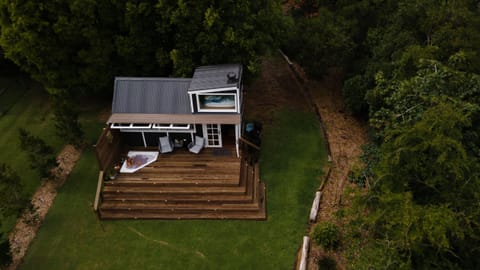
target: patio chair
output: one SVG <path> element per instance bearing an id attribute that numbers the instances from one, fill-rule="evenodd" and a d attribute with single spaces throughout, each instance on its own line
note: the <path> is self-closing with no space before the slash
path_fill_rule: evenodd
<path id="1" fill-rule="evenodd" d="M 188 145 L 188 148 L 190 152 L 197 154 L 202 150 L 205 144 L 205 140 L 203 137 L 195 136 L 195 140 Z"/>
<path id="2" fill-rule="evenodd" d="M 173 151 L 173 146 L 172 142 L 168 136 L 162 136 L 164 137 L 159 137 L 159 149 L 160 153 L 168 153 Z"/>

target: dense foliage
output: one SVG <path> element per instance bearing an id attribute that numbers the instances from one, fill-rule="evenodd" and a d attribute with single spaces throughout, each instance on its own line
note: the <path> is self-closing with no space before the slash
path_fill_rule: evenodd
<path id="1" fill-rule="evenodd" d="M 55 167 L 57 163 L 54 153 L 55 153 L 52 147 L 46 144 L 45 141 L 38 137 L 33 135 L 26 130 L 20 127 L 19 132 L 20 147 L 27 155 L 30 163 L 30 167 L 38 172 L 41 177 L 47 177 L 51 175 L 51 169 Z"/>
<path id="2" fill-rule="evenodd" d="M 324 222 L 316 225 L 314 229 L 312 237 L 316 244 L 322 247 L 327 250 L 334 250 L 338 247 L 340 240 L 339 232 L 338 228 L 335 224 L 328 222 Z"/>
<path id="3" fill-rule="evenodd" d="M 276 36 L 282 32 L 280 7 L 273 0 L 251 1 L 190 1 L 156 0 L 130 1 L 86 1 L 82 0 L 68 1 L 22 1 L 0 0 L 0 44 L 6 56 L 28 73 L 41 82 L 53 92 L 57 89 L 78 93 L 105 91 L 110 92 L 114 76 L 142 76 L 155 75 L 168 76 L 172 74 L 179 76 L 188 76 L 196 65 L 235 62 L 241 62 L 251 71 L 255 71 L 258 66 L 259 57 L 276 44 Z"/>
<path id="4" fill-rule="evenodd" d="M 0 269 L 2 269 L 10 264 L 12 260 L 12 258 L 10 250 L 10 244 L 8 239 L 1 233 L 0 234 Z"/>
<path id="5" fill-rule="evenodd" d="M 320 0 L 316 1 L 299 1 L 302 17 L 297 24 L 306 37 L 302 39 L 302 33 L 296 33 L 294 37 L 301 41 L 292 55 L 304 66 L 309 74 L 318 77 L 325 74 L 321 67 L 341 66 L 346 73 L 343 91 L 346 103 L 351 112 L 368 117 L 372 136 L 372 143 L 364 148 L 362 159 L 366 168 L 355 168 L 349 179 L 368 189 L 355 196 L 350 217 L 350 226 L 345 235 L 351 244 L 347 250 L 349 268 L 354 269 L 476 269 L 480 263 L 480 140 L 480 10 L 479 1 L 467 0 L 452 1 L 382 0 L 338 1 Z M 335 44 L 323 45 L 338 40 L 353 43 L 343 48 Z M 329 60 L 332 56 L 338 60 L 336 65 Z M 329 33 L 332 24 L 339 29 Z M 343 40 L 337 38 L 347 34 Z M 317 27 L 323 20 L 322 27 Z M 320 40 L 319 36 L 329 41 Z"/>
<path id="6" fill-rule="evenodd" d="M 286 53 L 295 60 L 299 62 L 308 74 L 314 77 L 320 78 L 327 74 L 329 68 L 334 67 L 343 67 L 350 60 L 353 49 L 353 43 L 350 37 L 347 33 L 347 26 L 345 20 L 326 9 L 321 9 L 318 16 L 312 17 L 302 17 L 296 18 L 295 25 L 282 46 Z"/>
<path id="7" fill-rule="evenodd" d="M 81 147 L 84 141 L 83 138 L 83 132 L 81 128 L 80 124 L 78 120 L 79 113 L 77 107 L 71 98 L 60 96 L 57 94 L 55 97 L 54 111 L 55 127 L 56 135 L 63 139 L 66 142 L 72 144 L 77 148 Z"/>
<path id="8" fill-rule="evenodd" d="M 343 17 L 350 27 L 350 37 L 355 44 L 354 59 L 346 69 L 347 77 L 343 88 L 347 104 L 353 113 L 368 115 L 374 147 L 368 147 L 363 159 L 367 164 L 367 170 L 357 174 L 351 179 L 363 184 L 367 183 L 368 192 L 357 195 L 353 205 L 350 235 L 351 239 L 361 239 L 349 254 L 349 264 L 352 269 L 473 269 L 480 264 L 480 222 L 480 74 L 480 10 L 476 1 L 416 1 L 412 0 L 392 1 L 363 0 L 359 1 L 320 1 L 320 6 L 327 7 L 338 16 Z"/>
<path id="9" fill-rule="evenodd" d="M 24 188 L 20 179 L 17 173 L 13 171 L 11 167 L 3 163 L 0 163 L 0 216 L 5 217 L 18 214 L 21 209 L 25 204 L 26 201 L 24 192 Z"/>

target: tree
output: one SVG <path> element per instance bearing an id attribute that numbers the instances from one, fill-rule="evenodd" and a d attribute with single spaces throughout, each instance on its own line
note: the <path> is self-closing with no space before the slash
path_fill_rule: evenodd
<path id="1" fill-rule="evenodd" d="M 383 77 L 388 81 L 393 79 L 399 81 L 406 80 L 416 75 L 422 67 L 421 60 L 431 60 L 448 65 L 460 71 L 479 74 L 480 70 L 480 30 L 480 19 L 476 5 L 473 1 L 466 0 L 458 1 L 412 1 L 408 0 L 398 1 L 383 1 L 370 0 L 361 1 L 357 4 L 348 4 L 342 7 L 342 14 L 349 14 L 357 20 L 352 10 L 371 13 L 371 5 L 375 5 L 375 11 L 371 18 L 361 23 L 370 22 L 369 27 L 362 27 L 362 29 L 368 29 L 363 36 L 363 30 L 357 30 L 355 25 L 350 24 L 355 43 L 359 44 L 354 54 L 359 56 L 357 61 L 351 65 L 351 73 L 347 78 L 347 83 L 350 78 L 354 79 L 344 91 L 348 100 L 359 100 L 356 96 L 362 96 L 364 92 L 368 95 L 374 91 L 375 85 L 369 85 L 367 89 L 362 89 L 363 85 L 359 85 L 358 93 L 351 85 L 358 85 L 358 76 L 362 76 L 362 81 L 370 82 L 375 80 L 377 74 L 382 73 Z M 450 60 L 459 56 L 462 55 L 462 65 L 451 65 Z M 352 111 L 360 105 L 356 102 L 349 104 L 353 104 Z M 378 108 L 370 108 L 370 115 L 376 112 Z"/>
<path id="2" fill-rule="evenodd" d="M 21 2 L 9 1 L 1 1 L 0 6 L 1 29 L 0 44 L 4 50 L 5 56 L 13 61 L 22 69 L 41 82 L 47 87 L 64 88 L 77 92 L 95 91 L 105 86 L 113 71 L 108 64 L 108 59 L 113 56 L 113 49 L 111 39 L 110 24 L 103 18 L 111 18 L 111 16 L 104 13 L 118 10 L 114 5 L 107 6 L 90 1 L 25 1 Z"/>
<path id="3" fill-rule="evenodd" d="M 0 202 L 0 212 L 4 217 L 16 214 L 23 208 L 26 202 L 23 185 L 20 178 L 13 169 L 4 163 L 0 163 Z"/>
<path id="4" fill-rule="evenodd" d="M 239 62 L 244 64 L 251 73 L 258 69 L 259 57 L 277 44 L 278 37 L 282 32 L 283 19 L 280 8 L 275 1 L 267 0 L 260 1 L 238 1 L 234 2 L 228 1 L 218 1 L 214 3 L 207 1 L 186 2 L 182 1 L 159 1 L 156 7 L 159 18 L 157 22 L 157 31 L 167 36 L 172 43 L 171 48 L 161 47 L 160 54 L 167 53 L 173 65 L 174 73 L 178 76 L 190 75 L 196 65 L 215 64 L 229 62 Z"/>
<path id="5" fill-rule="evenodd" d="M 12 260 L 12 258 L 10 250 L 10 244 L 8 238 L 4 237 L 3 233 L 0 233 L 0 269 L 2 269 L 10 264 Z"/>
<path id="6" fill-rule="evenodd" d="M 280 7 L 274 0 L 250 1 L 176 1 L 171 0 L 115 1 L 86 1 L 82 0 L 68 1 L 22 1 L 2 0 L 0 4 L 0 44 L 7 57 L 49 89 L 57 89 L 68 92 L 73 96 L 80 94 L 101 92 L 106 90 L 110 93 L 114 76 L 167 76 L 171 75 L 184 76 L 192 74 L 194 66 L 232 62 L 242 62 L 250 72 L 258 68 L 259 57 L 275 46 L 278 37 L 282 31 L 283 18 Z"/>
<path id="7" fill-rule="evenodd" d="M 349 59 L 353 51 L 354 45 L 350 38 L 347 34 L 344 20 L 340 17 L 335 17 L 334 14 L 326 9 L 320 9 L 318 16 L 311 18 L 301 18 L 296 22 L 295 31 L 288 41 L 284 46 L 287 53 L 304 67 L 306 72 L 312 77 L 321 78 L 327 73 L 328 68 L 335 67 L 344 67 Z"/>
<path id="8" fill-rule="evenodd" d="M 480 251 L 474 247 L 480 239 L 480 212 L 477 207 L 480 196 L 480 161 L 478 155 L 468 149 L 466 134 L 473 131 L 478 134 L 478 124 L 480 107 L 448 98 L 435 99 L 434 104 L 423 113 L 418 121 L 405 123 L 397 128 L 388 130 L 385 137 L 386 142 L 380 147 L 380 160 L 374 170 L 376 177 L 368 194 L 359 197 L 355 204 L 356 212 L 364 213 L 367 208 L 368 216 L 358 217 L 353 221 L 363 225 L 368 234 L 396 251 L 388 254 L 396 254 L 408 268 L 422 269 L 437 268 L 469 268 L 478 263 Z M 377 249 L 378 244 L 369 247 Z"/>
<path id="9" fill-rule="evenodd" d="M 67 142 L 72 144 L 78 148 L 82 146 L 83 142 L 83 132 L 79 123 L 78 118 L 79 114 L 76 107 L 71 100 L 71 98 L 55 95 L 54 111 L 55 127 L 57 136 L 61 138 Z"/>
<path id="10" fill-rule="evenodd" d="M 19 132 L 20 148 L 26 153 L 30 162 L 31 168 L 37 170 L 42 177 L 48 177 L 51 173 L 51 169 L 57 165 L 56 159 L 55 157 L 53 148 L 47 145 L 41 138 L 31 135 L 29 132 L 20 127 Z"/>
<path id="11" fill-rule="evenodd" d="M 372 90 L 368 91 L 365 98 L 368 103 L 370 111 L 370 124 L 375 130 L 378 137 L 383 138 L 384 132 L 402 125 L 414 122 L 421 118 L 423 112 L 430 107 L 435 104 L 434 99 L 440 96 L 446 96 L 456 99 L 475 104 L 480 105 L 480 75 L 468 72 L 461 71 L 451 67 L 448 65 L 456 65 L 455 63 L 446 65 L 440 62 L 432 60 L 421 60 L 418 64 L 418 70 L 415 76 L 403 80 L 386 78 L 383 72 L 379 72 L 375 79 L 375 86 Z M 454 62 L 460 62 L 463 60 L 454 60 L 458 58 L 455 55 L 451 57 Z"/>

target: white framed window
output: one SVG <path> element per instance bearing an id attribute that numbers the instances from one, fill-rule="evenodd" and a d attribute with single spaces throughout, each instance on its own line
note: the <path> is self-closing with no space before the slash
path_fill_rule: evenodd
<path id="1" fill-rule="evenodd" d="M 156 129 L 160 129 L 177 130 L 187 130 L 191 129 L 192 124 L 153 124 L 153 128 Z"/>
<path id="2" fill-rule="evenodd" d="M 112 129 L 150 129 L 152 126 L 152 124 L 136 123 L 112 123 L 110 127 Z"/>
<path id="3" fill-rule="evenodd" d="M 237 112 L 238 108 L 237 95 L 234 93 L 197 93 L 196 95 L 197 107 L 199 112 Z"/>

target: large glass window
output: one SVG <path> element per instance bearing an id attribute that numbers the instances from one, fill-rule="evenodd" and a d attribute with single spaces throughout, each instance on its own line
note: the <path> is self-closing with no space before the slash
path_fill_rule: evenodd
<path id="1" fill-rule="evenodd" d="M 209 93 L 206 94 L 202 93 L 197 94 L 198 112 L 236 112 L 237 108 L 236 95 L 228 93 L 217 93 L 213 94 Z"/>

